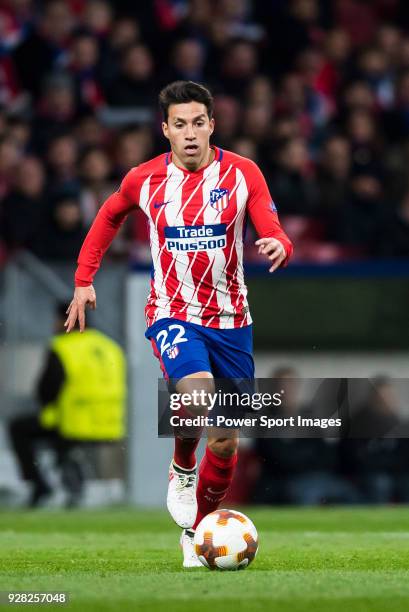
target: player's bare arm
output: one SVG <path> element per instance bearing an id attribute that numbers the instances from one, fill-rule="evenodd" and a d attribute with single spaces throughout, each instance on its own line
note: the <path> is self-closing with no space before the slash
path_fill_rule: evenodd
<path id="1" fill-rule="evenodd" d="M 96 308 L 96 294 L 93 285 L 90 285 L 86 287 L 76 287 L 75 289 L 73 298 L 67 310 L 68 317 L 64 325 L 66 328 L 66 333 L 68 333 L 74 329 L 78 319 L 80 333 L 84 332 L 86 320 L 85 311 L 87 307 L 93 310 Z"/>
<path id="2" fill-rule="evenodd" d="M 258 253 L 266 255 L 273 264 L 269 269 L 269 272 L 273 272 L 286 260 L 287 254 L 285 249 L 282 243 L 278 240 L 274 238 L 261 238 L 254 243 L 259 247 Z"/>

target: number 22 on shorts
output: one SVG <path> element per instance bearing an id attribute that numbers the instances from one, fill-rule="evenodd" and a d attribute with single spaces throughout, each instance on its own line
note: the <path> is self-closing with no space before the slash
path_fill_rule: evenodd
<path id="1" fill-rule="evenodd" d="M 168 330 L 161 330 L 156 336 L 156 341 L 160 346 L 160 350 L 161 356 L 169 348 L 173 345 L 188 341 L 188 339 L 184 337 L 185 329 L 182 325 L 178 324 L 172 324 L 168 326 Z M 172 342 L 167 341 L 169 332 L 173 330 L 177 330 L 177 333 L 175 337 Z"/>

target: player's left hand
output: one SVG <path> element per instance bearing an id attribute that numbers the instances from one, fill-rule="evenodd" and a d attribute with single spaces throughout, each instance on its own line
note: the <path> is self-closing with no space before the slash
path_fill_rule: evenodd
<path id="1" fill-rule="evenodd" d="M 264 254 L 268 256 L 268 259 L 274 264 L 269 268 L 269 272 L 275 271 L 283 262 L 286 258 L 287 254 L 283 245 L 280 241 L 274 238 L 261 238 L 255 242 L 255 245 L 259 247 L 258 252 L 260 254 Z"/>

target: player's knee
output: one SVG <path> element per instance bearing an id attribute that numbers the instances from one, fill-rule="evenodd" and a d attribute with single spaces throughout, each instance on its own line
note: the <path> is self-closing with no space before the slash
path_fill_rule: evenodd
<path id="1" fill-rule="evenodd" d="M 208 440 L 208 446 L 211 451 L 216 455 L 220 457 L 231 457 L 237 452 L 238 446 L 238 439 L 234 438 L 215 438 L 217 439 Z"/>
<path id="2" fill-rule="evenodd" d="M 215 392 L 215 386 L 213 377 L 210 373 L 204 372 L 197 375 L 190 375 L 185 377 L 178 382 L 176 386 L 177 391 L 183 399 L 184 408 L 191 414 L 195 416 L 199 415 L 206 416 L 211 406 L 210 398 Z"/>

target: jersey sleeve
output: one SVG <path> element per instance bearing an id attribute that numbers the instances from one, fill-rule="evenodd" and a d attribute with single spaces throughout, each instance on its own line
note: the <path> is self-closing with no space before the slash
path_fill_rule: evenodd
<path id="1" fill-rule="evenodd" d="M 103 203 L 84 241 L 78 257 L 78 266 L 75 275 L 75 286 L 87 286 L 92 284 L 95 275 L 100 266 L 103 256 L 129 213 L 138 206 L 140 185 L 137 167 L 129 171 L 122 181 L 120 188 Z"/>
<path id="2" fill-rule="evenodd" d="M 293 246 L 289 238 L 281 226 L 279 220 L 275 204 L 271 196 L 263 174 L 255 163 L 249 161 L 249 165 L 246 169 L 245 175 L 249 190 L 247 205 L 247 210 L 251 220 L 258 234 L 259 238 L 275 238 L 281 242 L 286 252 L 286 258 L 281 266 L 286 266 L 293 251 Z"/>

